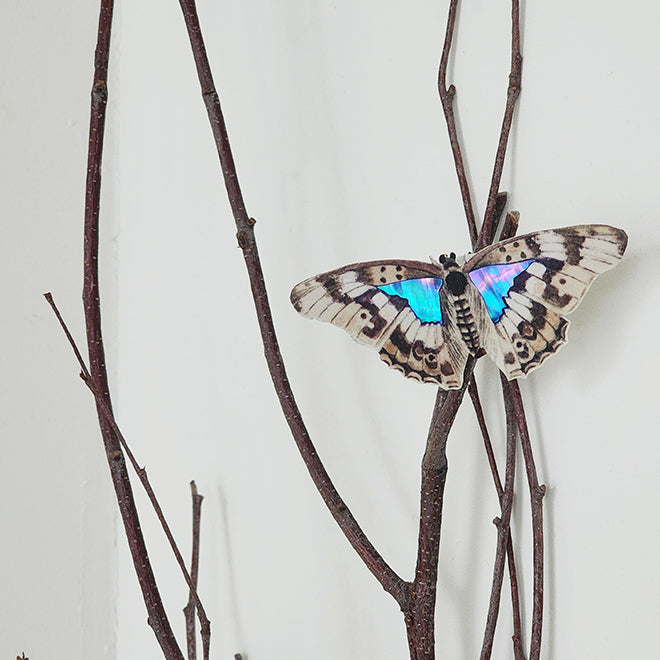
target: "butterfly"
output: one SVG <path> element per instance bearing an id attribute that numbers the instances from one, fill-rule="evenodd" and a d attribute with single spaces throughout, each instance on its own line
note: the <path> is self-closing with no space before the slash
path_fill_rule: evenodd
<path id="1" fill-rule="evenodd" d="M 568 323 L 565 316 L 576 308 L 596 276 L 612 268 L 622 259 L 628 240 L 624 230 L 604 225 L 580 225 L 531 233 L 499 242 L 468 256 L 461 266 L 454 253 L 441 256 L 438 262 L 391 260 L 357 263 L 310 278 L 296 285 L 291 292 L 291 303 L 303 317 L 329 322 L 345 330 L 359 343 L 377 349 L 382 360 L 408 378 L 438 385 L 445 390 L 461 389 L 467 357 L 487 354 L 509 380 L 525 376 L 539 366 L 565 343 Z"/>

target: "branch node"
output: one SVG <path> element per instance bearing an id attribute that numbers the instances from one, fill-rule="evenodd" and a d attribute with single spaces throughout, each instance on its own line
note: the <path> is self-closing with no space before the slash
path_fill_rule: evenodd
<path id="1" fill-rule="evenodd" d="M 105 80 L 98 80 L 93 84 L 92 91 L 92 95 L 97 96 L 101 99 L 105 101 L 108 95 L 107 84 Z"/>
<path id="2" fill-rule="evenodd" d="M 450 84 L 448 88 L 447 89 L 447 95 L 452 99 L 455 97 L 456 93 L 456 88 L 454 84 Z"/>
<path id="3" fill-rule="evenodd" d="M 249 217 L 248 220 L 248 225 L 253 226 L 256 224 L 256 219 L 252 217 Z"/>
<path id="4" fill-rule="evenodd" d="M 244 231 L 240 230 L 242 231 L 237 232 L 236 236 L 238 244 L 238 247 L 244 250 L 247 248 L 248 244 L 248 239 L 247 235 Z"/>

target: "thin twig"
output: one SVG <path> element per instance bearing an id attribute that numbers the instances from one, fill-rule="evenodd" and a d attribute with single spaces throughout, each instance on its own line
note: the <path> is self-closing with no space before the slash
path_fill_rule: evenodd
<path id="1" fill-rule="evenodd" d="M 478 236 L 475 217 L 468 180 L 464 163 L 457 130 L 453 102 L 457 91 L 453 84 L 447 87 L 446 79 L 448 62 L 455 28 L 458 0 L 451 0 L 450 5 L 444 44 L 439 67 L 438 82 L 439 95 L 445 116 L 453 156 L 471 241 L 473 250 L 477 246 Z"/>
<path id="2" fill-rule="evenodd" d="M 522 625 L 518 581 L 510 527 L 507 533 L 507 551 L 512 602 L 513 634 L 512 639 L 515 660 L 524 660 L 524 653 L 522 645 Z M 473 378 L 470 388 L 470 393 L 484 440 L 486 450 L 501 508 L 504 510 L 504 494 L 480 401 L 476 384 Z M 500 235 L 501 240 L 505 240 L 514 236 L 517 232 L 519 221 L 519 213 L 515 211 L 507 213 L 503 223 L 500 223 L 501 214 L 504 208 L 506 200 L 506 193 L 499 193 L 496 203 L 494 221 L 491 228 L 490 242 L 494 240 L 499 225 L 502 224 Z M 495 626 L 487 624 L 483 647 L 489 653 L 494 638 Z M 491 590 L 491 598 L 489 608 L 489 615 L 495 615 L 499 606 L 500 590 Z M 501 375 L 503 396 L 505 405 L 505 411 L 512 408 L 511 393 L 509 389 L 504 383 L 508 382 Z M 498 599 L 496 604 L 493 599 Z"/>
<path id="3" fill-rule="evenodd" d="M 522 451 L 525 462 L 531 501 L 533 542 L 533 567 L 534 579 L 532 621 L 530 651 L 530 660 L 538 660 L 540 656 L 543 614 L 543 586 L 544 554 L 543 517 L 543 508 L 542 504 L 545 493 L 545 485 L 539 485 L 526 418 L 519 386 L 516 380 L 509 383 L 520 436 Z"/>
<path id="4" fill-rule="evenodd" d="M 109 416 L 101 408 L 111 409 L 102 335 L 98 277 L 98 241 L 102 154 L 107 101 L 107 80 L 113 7 L 113 0 L 101 0 L 91 101 L 85 205 L 84 252 L 84 275 L 83 298 L 91 375 L 90 382 L 98 394 L 96 398 L 99 422 L 112 479 L 134 566 L 142 592 L 148 615 L 148 621 L 167 660 L 184 660 L 166 615 L 149 560 L 133 496 L 124 458 L 116 435 L 113 431 Z"/>
<path id="5" fill-rule="evenodd" d="M 407 583 L 395 573 L 370 542 L 334 486 L 318 455 L 309 435 L 294 397 L 286 372 L 277 340 L 258 252 L 254 229 L 255 221 L 248 216 L 240 188 L 223 115 L 205 49 L 194 0 L 179 0 L 188 32 L 202 92 L 219 157 L 229 200 L 236 225 L 238 245 L 242 250 L 249 277 L 268 368 L 283 412 L 304 462 L 317 489 L 337 523 L 357 553 L 385 590 L 393 596 L 402 608 L 406 608 L 408 596 Z"/>
<path id="6" fill-rule="evenodd" d="M 504 401 L 506 420 L 506 434 L 507 440 L 505 482 L 504 489 L 500 496 L 501 508 L 501 517 L 495 521 L 497 528 L 497 543 L 490 602 L 480 660 L 490 660 L 499 610 L 501 590 L 503 580 L 505 559 L 508 553 L 510 559 L 514 556 L 507 551 L 512 550 L 510 530 L 510 519 L 513 502 L 513 491 L 515 471 L 515 461 L 517 424 L 510 396 L 504 396 Z M 504 392 L 508 387 L 508 382 L 503 374 L 500 375 Z"/>
<path id="7" fill-rule="evenodd" d="M 512 0 L 512 32 L 511 65 L 505 110 L 495 161 L 483 224 L 479 239 L 480 248 L 489 244 L 492 239 L 492 225 L 506 153 L 507 146 L 515 107 L 520 93 L 522 72 L 522 57 L 520 49 L 520 25 L 519 0 Z"/>
<path id="8" fill-rule="evenodd" d="M 210 641 L 210 624 L 191 577 L 188 573 L 184 562 L 159 503 L 151 486 L 145 469 L 140 467 L 117 424 L 113 413 L 104 397 L 97 388 L 78 349 L 76 344 L 50 293 L 46 293 L 44 296 L 54 312 L 73 350 L 81 369 L 81 378 L 93 394 L 98 408 L 101 420 L 110 430 L 118 442 L 118 446 L 113 457 L 114 461 L 123 460 L 122 447 L 141 482 L 149 498 L 187 583 L 194 596 L 200 622 L 201 633 L 204 646 L 204 659 L 208 660 L 208 649 Z"/>
<path id="9" fill-rule="evenodd" d="M 515 660 L 524 660 L 524 654 L 522 644 L 522 623 L 518 579 L 511 531 L 509 527 L 506 548 L 510 581 L 510 587 L 512 604 L 513 634 L 512 638 Z M 475 379 L 473 377 L 468 388 L 484 442 L 485 448 L 499 501 L 502 509 L 504 508 L 504 491 L 499 474 L 489 433 L 487 428 Z M 510 406 L 510 398 L 507 391 L 503 389 L 505 405 L 505 409 Z M 489 612 L 493 607 L 492 600 L 496 595 L 491 592 L 491 603 L 489 607 Z"/>
<path id="10" fill-rule="evenodd" d="M 186 626 L 188 660 L 196 660 L 196 641 L 195 618 L 196 591 L 198 583 L 200 529 L 201 508 L 203 496 L 199 495 L 195 482 L 191 480 L 190 485 L 191 489 L 192 511 L 192 546 L 190 572 L 191 579 L 194 586 L 194 590 L 190 590 L 188 603 L 183 609 Z"/>

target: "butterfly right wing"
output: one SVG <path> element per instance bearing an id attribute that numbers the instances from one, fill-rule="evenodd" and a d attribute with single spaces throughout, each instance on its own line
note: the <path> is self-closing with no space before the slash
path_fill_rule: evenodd
<path id="1" fill-rule="evenodd" d="M 384 362 L 407 377 L 422 382 L 434 383 L 446 389 L 460 389 L 468 352 L 461 342 L 451 342 L 442 323 L 441 307 L 432 298 L 438 296 L 442 283 L 439 270 L 431 264 L 412 261 L 380 261 L 354 264 L 307 279 L 296 286 L 291 293 L 291 301 L 296 310 L 307 318 L 329 322 L 345 330 L 358 343 L 375 348 Z"/>
<path id="2" fill-rule="evenodd" d="M 470 278 L 481 293 L 498 334 L 485 348 L 490 356 L 509 379 L 521 377 L 539 366 L 566 342 L 566 333 L 569 321 L 564 317 L 576 309 L 596 276 L 616 266 L 622 257 L 627 244 L 627 236 L 623 230 L 605 225 L 581 225 L 532 233 L 502 241 L 475 254 L 464 267 Z"/>

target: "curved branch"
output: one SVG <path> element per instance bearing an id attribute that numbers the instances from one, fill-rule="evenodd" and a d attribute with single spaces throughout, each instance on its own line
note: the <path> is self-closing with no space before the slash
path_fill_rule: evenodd
<path id="1" fill-rule="evenodd" d="M 509 570 L 513 625 L 513 647 L 515 660 L 524 660 L 524 655 L 522 647 L 522 625 L 518 578 L 511 532 L 510 527 L 507 536 L 506 550 Z M 493 449 L 486 423 L 475 379 L 473 377 L 468 389 L 482 434 L 486 452 L 501 508 L 504 510 L 504 491 L 498 471 Z M 508 389 L 503 387 L 504 403 L 507 416 L 507 442 L 510 432 L 509 415 L 508 411 L 512 409 L 511 397 Z M 485 634 L 484 646 L 488 645 L 492 648 L 494 633 L 494 625 L 491 631 L 487 623 L 487 635 L 491 636 L 489 643 Z M 489 611 L 493 610 L 493 598 L 499 599 L 499 594 L 491 593 L 491 603 Z"/>
<path id="2" fill-rule="evenodd" d="M 480 660 L 490 660 L 498 615 L 504 571 L 505 559 L 508 553 L 510 566 L 512 593 L 513 598 L 514 574 L 511 570 L 511 563 L 513 559 L 513 551 L 510 530 L 510 520 L 513 502 L 517 425 L 513 404 L 508 393 L 509 384 L 504 375 L 500 374 L 503 392 L 506 421 L 506 434 L 507 440 L 505 480 L 504 490 L 499 483 L 498 494 L 501 505 L 501 517 L 495 520 L 497 527 L 497 542 L 489 609 Z M 514 645 L 517 637 L 517 652 L 520 652 L 520 631 L 514 629 Z M 516 621 L 516 612 L 514 608 L 514 625 Z M 496 483 L 500 481 L 498 476 Z"/>
<path id="3" fill-rule="evenodd" d="M 307 430 L 296 402 L 287 375 L 277 340 L 258 252 L 254 229 L 255 221 L 248 216 L 239 183 L 222 111 L 207 56 L 194 0 L 179 0 L 190 40 L 203 96 L 217 148 L 229 200 L 236 225 L 238 243 L 243 252 L 255 306 L 267 364 L 282 410 L 304 462 L 317 489 L 337 523 L 357 553 L 385 590 L 393 596 L 402 608 L 406 608 L 408 597 L 407 583 L 395 573 L 370 542 L 334 486 L 318 455 Z"/>
<path id="4" fill-rule="evenodd" d="M 468 181 L 457 130 L 453 102 L 457 91 L 453 84 L 447 87 L 446 79 L 448 62 L 455 28 L 458 0 L 451 0 L 450 5 L 444 44 L 439 67 L 438 82 L 438 90 L 446 121 L 453 156 L 471 241 L 472 249 L 476 248 L 478 236 L 474 211 Z"/>
<path id="5" fill-rule="evenodd" d="M 530 660 L 538 660 L 540 656 L 543 614 L 544 550 L 543 517 L 543 508 L 542 504 L 545 493 L 545 485 L 539 485 L 526 418 L 519 386 L 517 381 L 511 381 L 509 385 L 521 440 L 522 451 L 525 462 L 530 495 L 532 515 L 534 587 L 533 598 L 532 623 L 530 650 Z"/>
<path id="6" fill-rule="evenodd" d="M 97 413 L 111 475 L 134 566 L 142 592 L 148 615 L 148 621 L 167 660 L 183 660 L 183 656 L 178 646 L 165 612 L 150 563 L 135 504 L 125 461 L 118 438 L 103 410 L 103 403 L 111 412 L 111 402 L 109 392 L 101 327 L 98 272 L 98 248 L 101 168 L 107 99 L 107 79 L 113 6 L 113 0 L 101 0 L 93 85 L 91 99 L 85 207 L 84 240 L 84 274 L 83 299 L 92 387 L 102 396 L 102 402 L 97 401 Z"/>
<path id="7" fill-rule="evenodd" d="M 521 87 L 522 65 L 522 57 L 520 48 L 520 23 L 519 0 L 512 0 L 512 30 L 511 65 L 505 110 L 495 161 L 483 224 L 479 238 L 479 247 L 486 247 L 492 240 L 492 227 L 500 184 L 514 111 Z"/>

